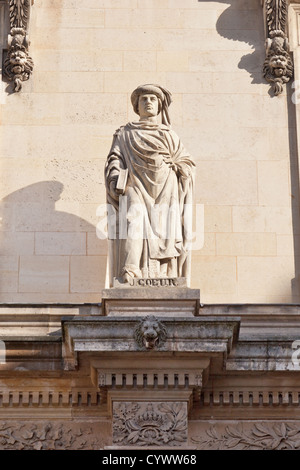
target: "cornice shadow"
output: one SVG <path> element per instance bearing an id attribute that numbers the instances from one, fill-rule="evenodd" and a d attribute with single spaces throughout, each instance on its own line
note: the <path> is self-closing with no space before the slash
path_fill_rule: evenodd
<path id="1" fill-rule="evenodd" d="M 253 52 L 243 55 L 240 60 L 236 65 L 237 68 L 248 72 L 252 79 L 252 84 L 267 84 L 262 73 L 265 56 L 265 38 L 262 9 L 260 4 L 260 0 L 219 0 L 215 3 L 222 4 L 227 4 L 228 8 L 221 13 L 216 22 L 216 29 L 219 35 L 231 41 L 238 41 L 249 45 L 253 48 Z M 211 2 L 211 0 L 198 0 L 199 3 Z M 241 4 L 245 4 L 245 9 L 241 9 Z M 233 72 L 235 65 L 233 63 Z"/>

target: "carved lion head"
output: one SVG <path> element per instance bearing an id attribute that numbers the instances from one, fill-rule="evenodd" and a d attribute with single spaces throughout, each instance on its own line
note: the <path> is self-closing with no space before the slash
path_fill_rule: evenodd
<path id="1" fill-rule="evenodd" d="M 21 88 L 21 82 L 27 80 L 32 72 L 33 68 L 33 62 L 28 54 L 27 50 L 23 47 L 16 47 L 9 50 L 8 54 L 4 62 L 4 70 L 6 75 L 10 80 L 14 80 L 15 84 L 16 92 Z"/>
<path id="2" fill-rule="evenodd" d="M 291 57 L 289 53 L 289 47 L 286 39 L 282 37 L 276 37 L 276 35 L 273 39 L 269 38 L 266 43 L 266 49 L 267 55 L 264 64 L 263 70 L 263 74 L 266 80 L 273 85 L 275 96 L 282 92 L 283 88 L 283 84 L 288 82 L 291 78 L 293 74 L 293 65 Z"/>
<path id="3" fill-rule="evenodd" d="M 154 316 L 147 316 L 139 322 L 135 330 L 135 339 L 137 343 L 140 347 L 144 347 L 147 349 L 152 349 L 165 340 L 166 336 L 166 330 L 163 324 Z"/>
<path id="4" fill-rule="evenodd" d="M 11 72 L 15 74 L 20 74 L 25 71 L 25 69 L 27 61 L 27 56 L 25 52 L 21 50 L 16 50 L 11 53 L 9 57 L 9 63 Z"/>
<path id="5" fill-rule="evenodd" d="M 285 54 L 287 55 L 279 54 L 281 55 L 275 55 L 270 57 L 269 60 L 269 66 L 275 76 L 279 77 L 283 77 L 282 76 L 287 74 L 288 67 L 289 63 L 288 59 L 289 55 Z"/>

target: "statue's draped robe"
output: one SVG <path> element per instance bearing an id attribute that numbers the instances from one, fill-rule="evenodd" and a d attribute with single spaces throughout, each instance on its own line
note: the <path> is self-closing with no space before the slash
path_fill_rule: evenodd
<path id="1" fill-rule="evenodd" d="M 107 202 L 116 209 L 117 232 L 110 237 L 110 278 L 120 278 L 126 271 L 136 277 L 188 277 L 189 263 L 187 235 L 191 234 L 191 211 L 194 162 L 184 148 L 175 132 L 168 126 L 139 121 L 130 123 L 116 131 L 105 168 L 105 178 L 107 189 Z M 119 199 L 110 189 L 111 180 L 117 180 L 121 169 L 128 169 L 128 176 L 125 191 Z M 159 266 L 164 266 L 163 270 L 159 271 Z M 126 207 L 127 211 L 122 210 Z"/>

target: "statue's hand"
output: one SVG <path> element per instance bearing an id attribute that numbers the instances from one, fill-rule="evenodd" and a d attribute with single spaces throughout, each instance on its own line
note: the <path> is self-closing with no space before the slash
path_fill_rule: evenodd
<path id="1" fill-rule="evenodd" d="M 170 156 L 164 158 L 165 163 L 174 171 L 176 172 L 177 171 L 177 167 L 173 161 Z"/>
<path id="2" fill-rule="evenodd" d="M 180 163 L 177 167 L 178 176 L 179 176 L 184 179 L 190 179 L 192 176 L 191 168 L 187 165 L 180 165 Z"/>

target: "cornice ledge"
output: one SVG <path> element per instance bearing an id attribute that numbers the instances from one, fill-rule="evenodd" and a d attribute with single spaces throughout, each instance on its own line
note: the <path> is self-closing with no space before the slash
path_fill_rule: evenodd
<path id="1" fill-rule="evenodd" d="M 149 354 L 171 353 L 186 354 L 206 357 L 223 356 L 223 361 L 225 361 L 233 346 L 237 342 L 239 331 L 239 318 L 223 317 L 209 317 L 175 318 L 148 316 L 143 319 L 139 316 L 125 317 L 104 317 L 90 316 L 82 317 L 78 316 L 72 319 L 62 320 L 63 344 L 65 368 L 70 369 L 77 368 L 78 363 L 77 358 L 78 353 L 92 353 L 98 357 L 104 353 L 116 354 L 137 353 Z M 147 336 L 147 330 L 156 331 L 158 341 L 150 340 Z M 146 342 L 153 342 L 152 346 Z"/>

